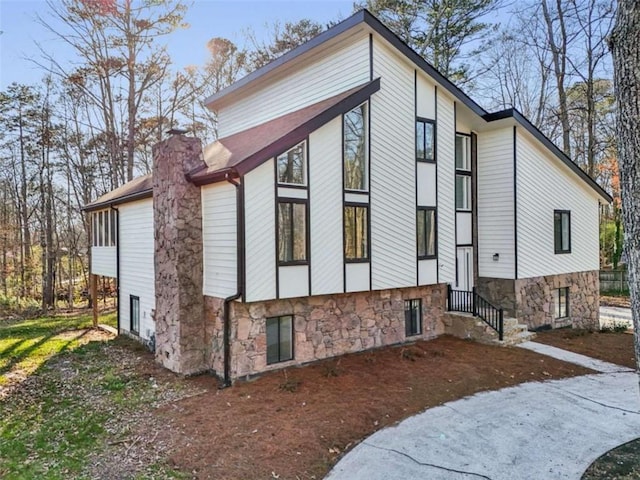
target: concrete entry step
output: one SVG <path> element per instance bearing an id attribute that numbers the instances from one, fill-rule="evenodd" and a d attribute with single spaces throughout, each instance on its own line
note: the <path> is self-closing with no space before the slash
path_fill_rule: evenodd
<path id="1" fill-rule="evenodd" d="M 503 339 L 501 342 L 497 332 L 480 318 L 467 313 L 455 312 L 447 312 L 444 317 L 445 333 L 464 339 L 471 339 L 483 343 L 503 345 L 515 345 L 532 340 L 536 334 L 528 331 L 528 327 L 524 324 L 520 324 L 516 318 L 506 317 L 503 321 Z"/>

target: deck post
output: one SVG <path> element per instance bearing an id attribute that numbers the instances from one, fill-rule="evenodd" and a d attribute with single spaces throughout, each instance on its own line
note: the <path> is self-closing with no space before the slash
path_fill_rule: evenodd
<path id="1" fill-rule="evenodd" d="M 98 326 L 98 299 L 97 290 L 98 292 L 97 284 L 97 280 L 98 276 L 94 274 L 90 274 L 91 293 L 92 305 L 92 310 L 93 324 L 94 328 Z"/>

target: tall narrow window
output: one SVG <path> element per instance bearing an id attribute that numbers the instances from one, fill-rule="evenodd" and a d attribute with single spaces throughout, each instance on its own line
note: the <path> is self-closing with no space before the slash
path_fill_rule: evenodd
<path id="1" fill-rule="evenodd" d="M 457 170 L 471 171 L 471 142 L 469 136 L 457 134 L 456 136 L 455 151 L 455 166 Z"/>
<path id="2" fill-rule="evenodd" d="M 292 329 L 293 317 L 290 315 L 270 318 L 266 319 L 267 355 L 267 364 L 273 364 L 293 359 L 293 327 Z"/>
<path id="3" fill-rule="evenodd" d="M 471 176 L 463 174 L 456 174 L 456 189 L 455 193 L 456 199 L 456 210 L 471 210 L 472 206 L 471 201 Z"/>
<path id="4" fill-rule="evenodd" d="M 571 238 L 570 211 L 564 210 L 554 210 L 554 250 L 556 254 L 571 253 Z"/>
<path id="5" fill-rule="evenodd" d="M 364 103 L 344 115 L 343 124 L 344 184 L 345 190 L 350 190 L 367 191 L 367 159 L 368 155 L 367 148 L 367 104 Z"/>
<path id="6" fill-rule="evenodd" d="M 132 333 L 139 334 L 140 324 L 140 299 L 136 296 L 130 295 L 130 330 Z"/>
<path id="7" fill-rule="evenodd" d="M 569 291 L 568 287 L 565 287 L 554 290 L 554 302 L 555 306 L 554 317 L 556 319 L 565 318 L 569 316 Z"/>
<path id="8" fill-rule="evenodd" d="M 105 237 L 104 233 L 105 228 L 104 219 L 104 211 L 100 211 L 99 213 L 98 211 L 98 246 L 104 246 L 105 244 Z"/>
<path id="9" fill-rule="evenodd" d="M 416 161 L 435 162 L 435 124 L 434 120 L 418 119 L 416 121 Z"/>
<path id="10" fill-rule="evenodd" d="M 279 201 L 278 206 L 278 259 L 281 264 L 307 262 L 307 206 L 305 202 L 287 200 L 289 201 Z"/>
<path id="11" fill-rule="evenodd" d="M 93 212 L 92 215 L 92 245 L 94 246 L 98 246 L 98 237 L 99 233 L 98 226 L 98 213 L 100 212 Z"/>
<path id="12" fill-rule="evenodd" d="M 421 299 L 412 299 L 410 300 L 405 300 L 404 304 L 405 320 L 405 332 L 407 337 L 422 334 L 421 309 Z"/>
<path id="13" fill-rule="evenodd" d="M 117 244 L 117 220 L 116 211 L 112 209 L 110 212 L 110 234 L 111 246 L 116 246 Z"/>
<path id="14" fill-rule="evenodd" d="M 417 214 L 417 241 L 418 259 L 422 259 L 435 258 L 436 254 L 436 212 L 435 207 L 418 207 Z"/>
<path id="15" fill-rule="evenodd" d="M 471 144 L 470 137 L 465 135 L 457 134 L 455 140 L 455 166 L 456 170 L 455 193 L 455 202 L 457 210 L 472 210 L 471 161 Z"/>
<path id="16" fill-rule="evenodd" d="M 281 184 L 306 185 L 306 167 L 305 142 L 301 142 L 301 143 L 277 157 L 278 182 Z"/>
<path id="17" fill-rule="evenodd" d="M 368 206 L 346 205 L 344 211 L 344 226 L 345 258 L 346 261 L 360 261 L 368 259 Z"/>

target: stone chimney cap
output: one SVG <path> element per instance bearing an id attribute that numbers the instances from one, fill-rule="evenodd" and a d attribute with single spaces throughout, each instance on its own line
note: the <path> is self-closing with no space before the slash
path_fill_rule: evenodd
<path id="1" fill-rule="evenodd" d="M 189 132 L 189 130 L 185 129 L 175 128 L 173 128 L 169 130 L 165 133 L 172 135 L 183 135 Z"/>

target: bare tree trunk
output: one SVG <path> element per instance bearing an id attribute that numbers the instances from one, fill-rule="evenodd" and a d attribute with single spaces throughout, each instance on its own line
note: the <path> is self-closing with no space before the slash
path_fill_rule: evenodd
<path id="1" fill-rule="evenodd" d="M 636 0 L 619 0 L 615 26 L 610 41 L 613 55 L 615 92 L 617 103 L 617 141 L 620 172 L 622 205 L 625 230 L 625 251 L 627 256 L 633 321 L 634 327 L 636 359 L 640 376 L 640 200 L 640 127 L 640 43 L 637 36 L 640 31 L 640 3 Z"/>

